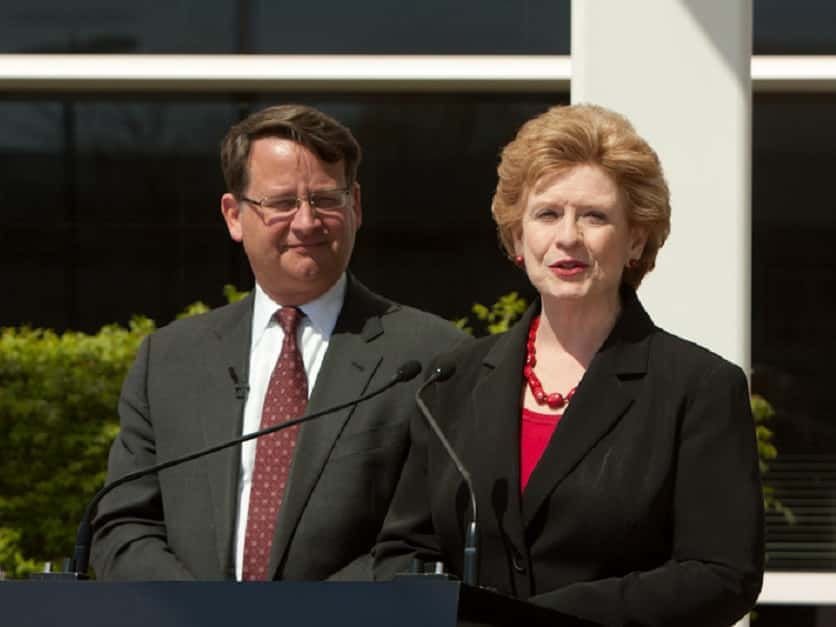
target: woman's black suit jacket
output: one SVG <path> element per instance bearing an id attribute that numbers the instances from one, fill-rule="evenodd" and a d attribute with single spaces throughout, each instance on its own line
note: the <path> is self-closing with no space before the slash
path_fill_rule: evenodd
<path id="1" fill-rule="evenodd" d="M 609 625 L 730 625 L 752 607 L 761 587 L 763 567 L 763 508 L 755 439 L 746 380 L 741 369 L 710 352 L 655 327 L 632 291 L 624 292 L 622 313 L 605 343 L 591 363 L 522 496 L 519 487 L 519 423 L 526 336 L 535 306 L 508 333 L 474 342 L 447 356 L 457 367 L 452 379 L 429 387 L 424 398 L 474 478 L 481 537 L 480 584 L 570 614 Z M 377 578 L 386 578 L 405 568 L 412 557 L 444 560 L 451 572 L 461 575 L 464 527 L 471 513 L 464 483 L 432 432 L 417 416 L 411 423 L 411 450 L 375 552 Z"/>

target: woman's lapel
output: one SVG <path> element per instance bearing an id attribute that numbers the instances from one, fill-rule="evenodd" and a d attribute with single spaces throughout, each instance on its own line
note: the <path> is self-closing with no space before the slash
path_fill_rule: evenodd
<path id="1" fill-rule="evenodd" d="M 522 384 L 522 372 L 527 331 L 531 319 L 539 310 L 539 306 L 533 305 L 520 321 L 499 339 L 481 361 L 478 383 L 471 392 L 472 422 L 467 430 L 469 436 L 464 448 L 464 462 L 472 472 L 480 510 L 480 519 L 489 524 L 497 526 L 501 537 L 508 537 L 519 546 L 524 546 L 524 532 L 521 519 L 519 445 L 520 403 Z"/>
<path id="2" fill-rule="evenodd" d="M 632 404 L 640 381 L 647 371 L 650 337 L 655 328 L 631 289 L 622 292 L 623 308 L 619 319 L 602 347 L 593 359 L 576 392 L 571 403 L 559 423 L 541 459 L 531 475 L 522 498 L 522 517 L 524 525 L 528 525 L 534 518 L 537 512 L 564 479 L 584 458 L 596 444 L 627 412 Z"/>

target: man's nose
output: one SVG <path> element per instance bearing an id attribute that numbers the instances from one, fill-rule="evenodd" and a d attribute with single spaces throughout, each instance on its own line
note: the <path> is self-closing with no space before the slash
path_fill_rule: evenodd
<path id="1" fill-rule="evenodd" d="M 292 228 L 304 230 L 309 230 L 317 227 L 319 223 L 319 216 L 317 211 L 311 203 L 309 197 L 299 198 L 299 206 L 295 213 L 291 224 Z"/>

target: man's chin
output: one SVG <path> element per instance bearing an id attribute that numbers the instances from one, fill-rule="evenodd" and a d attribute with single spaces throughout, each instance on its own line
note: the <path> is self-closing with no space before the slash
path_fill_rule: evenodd
<path id="1" fill-rule="evenodd" d="M 336 282 L 339 274 L 333 261 L 324 263 L 315 255 L 302 255 L 294 259 L 294 263 L 287 265 L 285 273 L 290 280 L 297 284 L 331 282 Z"/>
<path id="2" fill-rule="evenodd" d="M 316 299 L 330 289 L 337 281 L 342 273 L 333 267 L 323 267 L 318 264 L 303 264 L 280 273 L 271 272 L 266 276 L 256 278 L 262 288 L 278 303 L 284 305 L 301 305 Z"/>
<path id="3" fill-rule="evenodd" d="M 333 254 L 330 241 L 323 242 L 289 246 L 283 253 L 286 255 L 303 258 L 320 258 L 324 256 Z"/>

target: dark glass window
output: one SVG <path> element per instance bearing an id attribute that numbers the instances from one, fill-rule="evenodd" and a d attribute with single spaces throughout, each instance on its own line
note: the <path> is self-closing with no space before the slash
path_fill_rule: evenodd
<path id="1" fill-rule="evenodd" d="M 98 54 L 160 53 L 173 54 L 229 54 L 238 52 L 240 7 L 247 2 L 187 0 L 146 0 L 142 2 L 130 2 L 126 0 L 74 0 L 68 3 L 57 0 L 30 0 L 26 2 L 6 2 L 0 10 L 0 53 L 75 53 Z"/>
<path id="2" fill-rule="evenodd" d="M 762 55 L 836 54 L 836 3 L 825 0 L 794 0 L 790 2 L 783 0 L 756 0 L 752 2 L 754 15 L 754 53 Z"/>
<path id="3" fill-rule="evenodd" d="M 453 3 L 441 0 L 394 4 L 386 0 L 358 0 L 351 2 L 282 3 L 265 0 L 194 0 L 130 2 L 126 0 L 75 0 L 70 3 L 54 0 L 33 0 L 23 3 L 6 3 L 0 11 L 0 53 L 84 53 L 217 54 L 245 53 L 304 54 L 570 54 L 570 0 L 459 0 Z M 754 54 L 836 54 L 836 4 L 820 0 L 758 0 L 754 3 Z"/>
<path id="4" fill-rule="evenodd" d="M 756 617 L 749 623 L 761 627 L 824 627 L 836 624 L 836 607 L 830 606 L 798 605 L 759 605 L 755 611 Z"/>
<path id="5" fill-rule="evenodd" d="M 24 3 L 7 3 L 0 13 L 0 53 L 118 53 L 219 54 L 242 53 L 303 54 L 569 54 L 570 0 L 456 0 L 428 0 L 396 3 L 386 0 L 360 0 L 353 2 L 277 2 L 265 0 L 196 0 L 129 2 L 125 0 L 75 0 L 69 3 L 56 0 L 34 0 Z"/>
<path id="6" fill-rule="evenodd" d="M 55 0 L 34 0 L 23 3 L 6 3 L 0 11 L 0 53 L 85 53 L 218 54 L 246 53 L 305 54 L 570 54 L 570 0 L 433 0 L 395 4 L 386 0 L 370 0 L 286 3 L 263 0 L 150 0 L 140 3 L 123 0 L 75 0 L 70 3 Z M 820 0 L 757 0 L 754 4 L 754 54 L 836 54 L 836 4 Z"/>
<path id="7" fill-rule="evenodd" d="M 5 301 L 0 325 L 21 324 L 92 330 L 109 321 L 125 322 L 133 313 L 148 313 L 164 321 L 190 301 L 217 293 L 219 277 L 228 277 L 235 253 L 224 241 L 217 209 L 222 187 L 215 154 L 218 138 L 237 113 L 231 104 L 112 102 L 68 99 L 60 101 L 0 103 L 0 193 L 7 209 L 0 220 L 2 239 L 0 259 L 15 298 Z"/>
<path id="8" fill-rule="evenodd" d="M 0 262 L 10 295 L 0 314 L 0 325 L 28 324 L 91 331 L 108 322 L 124 322 L 138 312 L 164 323 L 194 299 L 220 305 L 223 283 L 251 288 L 251 274 L 239 246 L 230 242 L 218 208 L 224 190 L 217 154 L 221 136 L 242 114 L 274 102 L 159 100 L 123 100 L 69 97 L 58 101 L 0 102 L 0 193 L 6 209 L 0 218 Z M 500 253 L 490 212 L 498 154 L 522 122 L 554 103 L 568 101 L 568 95 L 534 95 L 460 94 L 426 95 L 369 94 L 360 96 L 287 97 L 285 101 L 307 102 L 330 113 L 352 128 L 365 150 L 360 172 L 364 218 L 351 267 L 363 281 L 391 298 L 453 318 L 466 314 L 474 301 L 490 302 L 512 289 L 525 289 L 523 277 Z"/>
<path id="9" fill-rule="evenodd" d="M 753 131 L 752 357 L 754 390 L 767 398 L 777 411 L 773 424 L 778 456 L 765 480 L 776 489 L 777 497 L 794 512 L 794 523 L 779 513 L 768 514 L 767 534 L 768 568 L 774 570 L 836 570 L 836 397 L 831 390 L 836 373 L 834 362 L 836 341 L 832 320 L 836 319 L 836 216 L 833 205 L 833 171 L 836 166 L 836 98 L 832 95 L 792 95 L 758 95 L 754 102 Z"/>
<path id="10" fill-rule="evenodd" d="M 251 51 L 275 53 L 338 54 L 569 54 L 570 0 L 457 0 L 433 0 L 393 3 L 389 0 L 364 0 L 357 2 L 329 2 L 323 7 L 323 3 L 278 3 L 267 0 L 253 1 L 250 23 Z"/>

